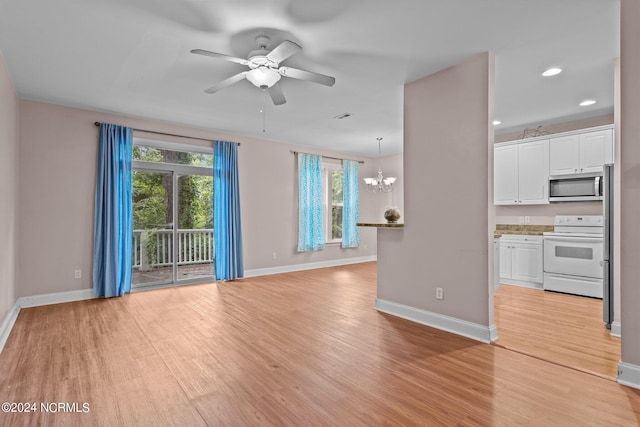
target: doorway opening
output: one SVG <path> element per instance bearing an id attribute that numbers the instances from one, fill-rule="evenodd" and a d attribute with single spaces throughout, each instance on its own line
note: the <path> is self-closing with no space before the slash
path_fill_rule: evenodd
<path id="1" fill-rule="evenodd" d="M 612 336 L 602 321 L 602 300 L 599 299 L 504 284 L 494 291 L 494 317 L 499 339 L 493 344 L 515 351 L 613 380 L 617 379 L 617 370 L 620 357 L 620 338 Z"/>
<path id="2" fill-rule="evenodd" d="M 213 178 L 212 174 L 213 156 L 211 148 L 174 146 L 167 147 L 167 143 L 159 143 L 134 141 L 132 189 L 133 215 L 132 289 L 136 290 L 185 284 L 200 283 L 215 280 L 214 264 L 215 260 L 213 229 Z"/>

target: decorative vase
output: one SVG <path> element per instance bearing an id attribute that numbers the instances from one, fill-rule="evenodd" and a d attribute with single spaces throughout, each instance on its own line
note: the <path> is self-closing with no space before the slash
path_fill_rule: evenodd
<path id="1" fill-rule="evenodd" d="M 395 208 L 387 208 L 384 213 L 384 217 L 387 221 L 389 223 L 397 223 L 398 219 L 400 218 L 400 214 L 398 210 Z"/>

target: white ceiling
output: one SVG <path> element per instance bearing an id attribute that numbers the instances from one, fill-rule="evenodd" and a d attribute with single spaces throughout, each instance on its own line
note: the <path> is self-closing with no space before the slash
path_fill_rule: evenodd
<path id="1" fill-rule="evenodd" d="M 619 0 L 163 0 L 0 0 L 0 46 L 20 98 L 166 121 L 278 141 L 377 157 L 377 137 L 383 137 L 383 155 L 402 152 L 402 85 L 491 49 L 496 55 L 496 118 L 503 122 L 495 131 L 499 133 L 613 112 L 613 63 L 619 52 Z M 262 133 L 263 92 L 245 80 L 210 96 L 202 91 L 247 68 L 241 65 L 189 53 L 197 47 L 244 58 L 254 48 L 254 37 L 262 31 L 273 36 L 274 45 L 287 38 L 301 45 L 304 49 L 282 64 L 336 77 L 336 85 L 329 87 L 289 78 L 280 81 L 288 103 L 275 107 L 267 96 L 266 132 Z M 565 72 L 551 79 L 539 76 L 549 66 L 560 66 Z M 589 97 L 598 101 L 593 107 L 578 107 L 578 103 Z M 353 116 L 340 121 L 333 117 L 346 112 Z"/>

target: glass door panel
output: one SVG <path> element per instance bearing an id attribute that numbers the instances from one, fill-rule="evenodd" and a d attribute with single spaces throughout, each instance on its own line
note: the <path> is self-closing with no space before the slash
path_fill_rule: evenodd
<path id="1" fill-rule="evenodd" d="M 174 279 L 173 234 L 173 172 L 133 171 L 132 182 L 133 224 L 132 279 L 132 288 L 150 285 L 172 283 Z"/>
<path id="2" fill-rule="evenodd" d="M 214 274 L 213 206 L 213 180 L 212 176 L 188 175 L 182 175 L 177 178 L 177 200 L 176 207 L 178 223 L 175 247 L 177 270 L 177 281 L 184 281 L 202 278 L 213 278 Z"/>

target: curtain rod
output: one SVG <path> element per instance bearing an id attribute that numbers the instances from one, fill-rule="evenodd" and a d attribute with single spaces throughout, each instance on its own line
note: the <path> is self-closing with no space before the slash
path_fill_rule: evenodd
<path id="1" fill-rule="evenodd" d="M 329 159 L 340 160 L 351 160 L 349 159 L 344 159 L 335 157 L 320 155 L 321 157 Z M 291 150 L 289 151 L 293 154 L 312 154 L 316 155 L 318 154 L 310 153 L 299 152 L 297 151 Z M 357 160 L 358 163 L 362 164 L 366 163 L 365 162 L 361 160 Z"/>
<path id="2" fill-rule="evenodd" d="M 168 133 L 153 131 L 144 129 L 132 128 L 135 131 L 143 132 L 162 135 L 169 136 L 199 140 L 211 142 L 213 140 L 211 139 L 181 135 Z M 101 123 L 96 121 L 95 123 L 94 121 L 95 126 L 99 126 Z M 239 147 L 242 144 L 238 143 L 237 143 Z"/>

